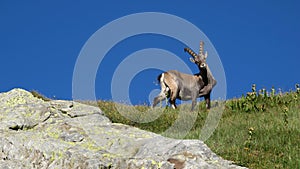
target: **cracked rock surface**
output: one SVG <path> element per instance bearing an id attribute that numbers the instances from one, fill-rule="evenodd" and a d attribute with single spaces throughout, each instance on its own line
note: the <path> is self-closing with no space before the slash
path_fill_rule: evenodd
<path id="1" fill-rule="evenodd" d="M 14 89 L 5 93 L 0 93 L 0 168 L 43 168 L 117 168 L 164 168 L 169 169 L 178 168 L 217 168 L 242 168 L 231 163 L 219 157 L 215 154 L 200 140 L 182 140 L 166 138 L 156 134 L 125 125 L 113 123 L 107 118 L 99 108 L 71 101 L 56 100 L 50 101 L 44 101 L 35 97 L 29 92 L 22 89 Z"/>

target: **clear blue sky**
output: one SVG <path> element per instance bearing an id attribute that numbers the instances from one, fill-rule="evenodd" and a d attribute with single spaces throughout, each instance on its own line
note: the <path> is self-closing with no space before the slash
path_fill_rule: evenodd
<path id="1" fill-rule="evenodd" d="M 251 90 L 251 84 L 256 83 L 259 89 L 263 87 L 270 89 L 273 85 L 276 89 L 281 88 L 285 91 L 293 89 L 295 84 L 300 82 L 299 70 L 300 56 L 299 52 L 300 36 L 300 2 L 296 0 L 283 1 L 279 0 L 271 0 L 263 1 L 259 0 L 245 1 L 236 0 L 230 1 L 162 1 L 155 0 L 149 1 L 100 1 L 74 1 L 68 0 L 30 1 L 1 0 L 0 5 L 0 55 L 1 59 L 0 66 L 0 91 L 6 91 L 19 86 L 28 90 L 36 90 L 51 98 L 55 97 L 61 99 L 72 99 L 72 79 L 74 67 L 78 56 L 86 41 L 101 27 L 116 19 L 130 14 L 144 12 L 161 12 L 175 15 L 192 23 L 204 32 L 216 49 L 223 64 L 226 76 L 227 88 L 227 98 L 238 97 Z M 175 40 L 167 37 L 147 34 L 131 37 L 119 43 L 111 49 L 99 67 L 95 82 L 97 99 L 111 100 L 111 77 L 118 64 L 128 55 L 136 51 L 146 48 L 158 48 L 167 50 L 178 55 L 187 63 L 194 73 L 198 72 L 196 68 L 183 53 L 183 45 Z M 129 92 L 133 103 L 143 103 L 148 101 L 149 92 L 159 86 L 153 85 L 160 70 L 141 71 L 133 80 Z"/>

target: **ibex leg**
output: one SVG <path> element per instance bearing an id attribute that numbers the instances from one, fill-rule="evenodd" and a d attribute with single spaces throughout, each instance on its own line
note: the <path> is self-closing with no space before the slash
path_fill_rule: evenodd
<path id="1" fill-rule="evenodd" d="M 209 109 L 211 108 L 210 97 L 210 93 L 204 96 L 206 103 L 206 108 Z"/>
<path id="2" fill-rule="evenodd" d="M 193 111 L 195 106 L 196 106 L 197 102 L 197 94 L 199 93 L 195 92 L 197 93 L 192 93 L 192 104 L 191 111 Z"/>
<path id="3" fill-rule="evenodd" d="M 177 107 L 175 103 L 177 96 L 177 90 L 176 89 L 172 90 L 171 88 L 170 99 L 170 103 L 173 109 L 176 109 Z"/>

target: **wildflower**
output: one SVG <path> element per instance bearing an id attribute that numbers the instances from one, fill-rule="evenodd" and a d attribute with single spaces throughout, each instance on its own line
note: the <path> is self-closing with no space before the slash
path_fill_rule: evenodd
<path id="1" fill-rule="evenodd" d="M 285 113 L 289 111 L 288 107 L 285 106 L 283 109 L 283 110 Z"/>
<path id="2" fill-rule="evenodd" d="M 256 92 L 256 84 L 252 84 L 252 91 L 255 92 Z"/>
<path id="3" fill-rule="evenodd" d="M 297 93 L 300 93 L 300 89 L 299 84 L 297 84 L 295 85 Z"/>
<path id="4" fill-rule="evenodd" d="M 249 151 L 249 148 L 248 147 L 244 147 L 245 152 L 246 151 Z"/>
<path id="5" fill-rule="evenodd" d="M 248 130 L 249 135 L 252 135 L 253 134 L 254 128 L 252 127 L 251 126 Z"/>
<path id="6" fill-rule="evenodd" d="M 274 97 L 275 95 L 275 89 L 273 85 L 271 91 L 271 96 Z"/>

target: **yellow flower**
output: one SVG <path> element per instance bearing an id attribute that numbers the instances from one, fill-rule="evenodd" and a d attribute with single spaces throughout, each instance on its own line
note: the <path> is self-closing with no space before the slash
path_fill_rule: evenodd
<path id="1" fill-rule="evenodd" d="M 245 152 L 246 151 L 249 151 L 249 148 L 248 147 L 244 147 Z"/>
<path id="2" fill-rule="evenodd" d="M 247 130 L 252 131 L 254 131 L 254 129 L 255 128 L 251 127 Z"/>

